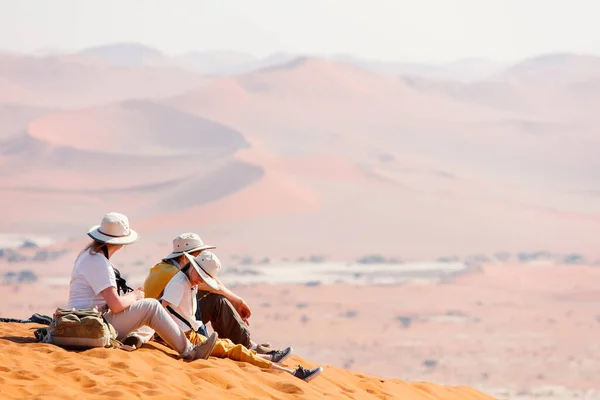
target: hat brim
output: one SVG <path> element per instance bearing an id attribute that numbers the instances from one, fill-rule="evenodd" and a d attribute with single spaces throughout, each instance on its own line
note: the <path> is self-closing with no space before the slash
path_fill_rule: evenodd
<path id="1" fill-rule="evenodd" d="M 211 249 L 216 249 L 216 246 L 208 245 L 203 245 L 189 250 L 170 253 L 169 255 L 163 258 L 163 260 L 171 259 L 176 258 L 182 255 L 187 252 L 188 253 L 197 251 L 201 251 Z"/>
<path id="2" fill-rule="evenodd" d="M 219 286 L 216 280 L 213 278 L 207 273 L 202 268 L 195 260 L 192 256 L 185 252 L 186 257 L 187 257 L 191 264 L 198 273 L 205 283 L 213 289 L 215 290 L 219 290 Z"/>
<path id="3" fill-rule="evenodd" d="M 100 242 L 108 244 L 120 244 L 125 245 L 133 243 L 137 241 L 138 237 L 137 232 L 131 229 L 129 235 L 125 236 L 117 237 L 110 236 L 103 233 L 99 231 L 100 225 L 96 225 L 89 230 L 87 234 L 93 239 Z"/>

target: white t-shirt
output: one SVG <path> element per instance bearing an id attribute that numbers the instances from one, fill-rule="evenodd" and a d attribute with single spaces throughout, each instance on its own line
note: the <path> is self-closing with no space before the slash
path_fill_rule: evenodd
<path id="1" fill-rule="evenodd" d="M 67 308 L 73 308 L 80 309 L 91 308 L 95 306 L 99 308 L 107 304 L 100 292 L 111 286 L 117 288 L 115 274 L 112 266 L 107 258 L 101 253 L 91 254 L 89 250 L 80 254 L 75 262 L 71 277 L 69 289 L 69 298 Z"/>
<path id="2" fill-rule="evenodd" d="M 182 272 L 178 272 L 171 279 L 166 286 L 161 299 L 164 307 L 170 305 L 175 311 L 189 322 L 195 332 L 203 325 L 201 321 L 196 320 L 195 316 L 197 307 L 197 287 L 192 285 L 186 275 Z M 169 314 L 181 329 L 186 333 L 191 328 L 178 318 L 169 312 Z"/>

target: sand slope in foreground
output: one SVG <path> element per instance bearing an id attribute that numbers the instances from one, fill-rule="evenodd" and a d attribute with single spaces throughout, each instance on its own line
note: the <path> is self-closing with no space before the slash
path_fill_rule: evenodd
<path id="1" fill-rule="evenodd" d="M 0 386 L 3 399 L 43 398 L 48 399 L 127 399 L 150 398 L 156 399 L 177 398 L 259 399 L 265 398 L 280 399 L 394 399 L 489 400 L 493 398 L 469 387 L 446 387 L 430 383 L 408 383 L 393 379 L 383 379 L 327 366 L 321 377 L 309 383 L 303 382 L 284 373 L 272 371 L 264 371 L 248 364 L 214 358 L 187 363 L 176 358 L 174 352 L 158 344 L 147 345 L 142 349 L 132 353 L 109 349 L 94 349 L 82 352 L 68 351 L 52 345 L 35 343 L 32 332 L 38 326 L 33 324 L 0 323 Z M 300 363 L 311 367 L 315 365 L 293 356 L 286 364 L 293 365 Z"/>

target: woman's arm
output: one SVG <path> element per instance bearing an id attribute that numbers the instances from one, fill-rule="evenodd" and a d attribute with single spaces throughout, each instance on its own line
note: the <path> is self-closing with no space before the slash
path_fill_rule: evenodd
<path id="1" fill-rule="evenodd" d="M 144 294 L 143 290 L 137 289 L 124 296 L 119 296 L 117 290 L 114 286 L 110 286 L 100 292 L 107 304 L 110 310 L 114 313 L 119 313 L 123 311 L 136 301 L 140 300 L 144 298 Z"/>

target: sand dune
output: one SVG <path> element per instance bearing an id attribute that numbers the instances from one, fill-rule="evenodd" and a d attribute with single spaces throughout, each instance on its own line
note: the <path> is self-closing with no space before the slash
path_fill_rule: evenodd
<path id="1" fill-rule="evenodd" d="M 39 108 L 14 105 L 0 105 L 0 143 L 6 141 L 24 133 L 28 124 L 32 121 L 41 116 L 52 112 L 54 110 L 43 108 Z"/>
<path id="2" fill-rule="evenodd" d="M 2 181 L 0 189 L 4 194 L 4 201 L 18 197 L 24 208 L 14 211 L 15 220 L 6 220 L 2 225 L 4 229 L 17 229 L 21 231 L 43 216 L 32 210 L 37 202 L 46 200 L 46 206 L 53 205 L 53 217 L 46 216 L 44 226 L 55 218 L 68 227 L 86 214 L 103 214 L 102 208 L 128 209 L 131 216 L 138 219 L 218 200 L 262 178 L 264 172 L 260 166 L 235 159 L 235 151 L 249 146 L 242 134 L 226 126 L 163 105 L 145 101 L 127 102 L 75 111 L 53 113 L 40 117 L 29 124 L 26 131 L 15 136 L 0 145 L 0 161 Z"/>
<path id="3" fill-rule="evenodd" d="M 166 57 L 157 49 L 137 43 L 116 43 L 87 48 L 76 53 L 72 56 L 81 56 L 97 60 L 105 63 L 109 65 L 127 67 L 137 67 L 163 65 L 166 64 Z"/>
<path id="4" fill-rule="evenodd" d="M 600 57 L 588 55 L 568 53 L 556 53 L 531 58 L 523 61 L 494 76 L 494 79 L 498 79 L 514 81 L 542 83 L 548 85 L 563 85 L 567 83 L 574 83 L 583 82 L 600 77 Z"/>
<path id="5" fill-rule="evenodd" d="M 108 65 L 127 67 L 158 66 L 172 66 L 208 75 L 240 75 L 267 68 L 284 64 L 298 57 L 313 56 L 309 54 L 274 53 L 262 58 L 243 52 L 222 50 L 202 51 L 191 52 L 179 55 L 169 56 L 157 49 L 140 43 L 130 42 L 118 42 L 87 48 L 74 53 L 57 50 L 40 51 L 35 54 L 39 56 L 60 55 L 64 57 L 74 57 Z M 432 79 L 449 79 L 461 81 L 473 81 L 482 80 L 499 73 L 510 66 L 505 63 L 483 58 L 469 58 L 438 64 L 385 61 L 360 58 L 345 54 L 325 57 L 333 61 L 354 65 L 377 73 L 400 76 L 414 76 Z"/>
<path id="6" fill-rule="evenodd" d="M 533 246 L 567 247 L 575 244 L 568 238 L 578 232 L 593 232 L 599 210 L 593 199 L 580 190 L 597 186 L 594 127 L 585 108 L 581 108 L 577 117 L 571 118 L 572 103 L 562 109 L 560 92 L 533 91 L 526 84 L 492 81 L 469 84 L 455 83 L 453 91 L 436 82 L 426 82 L 430 89 L 411 81 L 382 76 L 344 64 L 303 57 L 285 65 L 236 78 L 225 78 L 168 101 L 169 105 L 233 126 L 242 131 L 253 147 L 257 143 L 263 152 L 256 161 L 266 169 L 277 168 L 279 173 L 320 194 L 321 212 L 248 226 L 233 225 L 222 228 L 232 232 L 290 231 L 287 227 L 309 221 L 326 226 L 317 234 L 319 243 L 347 231 L 350 221 L 369 228 L 369 248 L 390 252 L 392 247 L 381 249 L 378 244 L 390 236 L 410 242 L 413 250 L 422 245 L 459 251 L 461 244 L 447 242 L 456 232 L 462 243 L 509 247 L 526 242 Z M 336 171 L 332 161 L 339 158 L 357 171 L 344 184 L 326 185 L 326 176 Z M 574 222 L 570 217 L 575 209 L 587 211 L 587 221 Z M 288 247 L 278 238 L 273 238 L 278 249 Z M 590 241 L 584 246 L 574 245 L 596 253 Z M 293 232 L 289 232 L 296 245 L 303 240 Z M 323 246 L 333 253 L 339 242 Z M 522 228 L 518 234 L 509 233 L 517 224 Z M 404 227 L 409 227 L 410 235 L 402 236 Z M 571 135 L 573 129 L 577 129 L 577 140 Z M 443 203 L 437 203 L 438 196 L 443 196 Z M 416 239 L 421 228 L 424 236 Z M 368 214 L 368 222 L 360 218 Z M 560 235 L 568 230 L 572 235 Z"/>
<path id="7" fill-rule="evenodd" d="M 73 147 L 79 149 L 111 154 L 152 155 L 179 154 L 192 154 L 212 158 L 217 154 L 231 153 L 248 145 L 242 135 L 228 127 L 166 106 L 148 101 L 136 100 L 105 106 L 76 111 L 52 114 L 33 121 L 29 126 L 29 133 L 34 137 L 55 145 Z M 144 140 L 140 142 L 140 135 Z"/>
<path id="8" fill-rule="evenodd" d="M 42 107 L 79 107 L 136 98 L 151 98 L 176 95 L 206 82 L 205 78 L 197 74 L 170 67 L 160 67 L 128 68 L 103 65 L 73 56 L 57 56 L 40 58 L 16 55 L 0 55 L 0 90 L 0 104 L 17 104 Z"/>
<path id="9" fill-rule="evenodd" d="M 172 67 L 195 72 L 204 75 L 236 75 L 246 73 L 266 67 L 277 65 L 294 58 L 294 56 L 282 54 L 276 54 L 263 58 L 258 58 L 247 53 L 221 50 L 194 52 L 173 56 L 168 56 L 157 49 L 139 43 L 121 42 L 87 48 L 76 53 L 65 54 L 61 57 L 72 57 L 114 66 L 127 67 L 144 67 L 153 66 Z"/>
<path id="10" fill-rule="evenodd" d="M 493 398 L 469 387 L 447 387 L 429 383 L 409 383 L 394 379 L 381 379 L 377 377 L 327 366 L 321 377 L 309 383 L 303 382 L 284 373 L 271 371 L 265 372 L 256 367 L 241 363 L 214 358 L 187 363 L 177 359 L 172 351 L 158 344 L 150 344 L 135 352 L 129 353 L 120 350 L 104 349 L 94 349 L 82 352 L 67 351 L 52 345 L 34 343 L 32 330 L 38 326 L 29 324 L 0 324 L 0 353 L 4 361 L 0 369 L 0 381 L 3 399 L 22 399 L 42 396 L 46 399 L 79 399 L 83 395 L 88 398 L 107 399 L 137 399 L 141 395 L 146 398 L 197 397 L 227 399 L 258 399 L 262 398 L 285 399 L 314 399 L 326 397 L 336 399 L 362 399 L 489 400 Z M 293 365 L 300 363 L 311 367 L 315 365 L 294 355 L 286 364 Z"/>
<path id="11" fill-rule="evenodd" d="M 241 76 L 222 77 L 180 95 L 160 100 L 135 100 L 44 115 L 30 122 L 28 114 L 12 122 L 0 150 L 3 202 L 33 207 L 46 201 L 56 207 L 55 214 L 43 216 L 41 211 L 17 210 L 3 222 L 4 227 L 35 227 L 36 219 L 45 219 L 44 226 L 59 215 L 67 226 L 106 207 L 129 212 L 147 238 L 161 233 L 161 224 L 175 231 L 197 229 L 229 244 L 230 250 L 254 254 L 266 246 L 279 256 L 302 256 L 309 252 L 352 258 L 371 251 L 399 257 L 435 257 L 459 253 L 493 252 L 500 249 L 549 248 L 563 252 L 576 251 L 599 255 L 591 233 L 600 228 L 600 207 L 594 196 L 599 189 L 596 124 L 591 105 L 577 106 L 596 96 L 592 86 L 583 98 L 570 84 L 539 91 L 540 83 L 507 79 L 469 83 L 423 81 L 382 75 L 344 63 L 306 57 Z M 361 226 L 363 249 L 343 239 L 356 226 Z M 35 62 L 64 62 L 72 67 L 74 55 L 68 62 L 61 58 L 42 59 Z M 80 64 L 103 75 L 101 65 Z M 115 73 L 139 71 L 130 67 L 118 67 Z"/>
<path id="12" fill-rule="evenodd" d="M 298 354 L 315 363 L 356 370 L 385 378 L 392 377 L 413 381 L 424 381 L 472 386 L 503 399 L 530 400 L 534 398 L 569 400 L 592 398 L 600 393 L 596 370 L 600 367 L 600 348 L 596 345 L 600 327 L 597 317 L 600 298 L 596 283 L 600 277 L 600 268 L 577 265 L 504 264 L 484 267 L 482 272 L 463 275 L 439 284 L 382 284 L 378 285 L 336 284 L 311 285 L 292 283 L 238 285 L 234 290 L 252 306 L 251 326 L 253 337 L 280 346 L 292 344 Z M 66 300 L 68 276 L 75 253 L 48 264 L 28 265 L 44 276 L 34 285 L 0 286 L 0 316 L 25 318 L 36 312 L 50 313 Z M 151 265 L 170 248 L 166 239 L 154 257 L 146 257 L 153 252 L 140 243 L 122 252 L 115 260 L 119 266 L 129 257 L 128 266 L 120 268 L 132 282 L 141 283 Z M 227 263 L 226 272 L 236 268 L 239 274 L 276 268 L 277 262 L 271 261 L 271 265 L 244 265 Z M 300 274 L 306 264 L 294 271 L 294 261 L 281 266 L 278 276 Z M 224 243 L 211 240 L 220 256 L 227 253 Z M 322 275 L 329 271 L 329 263 L 311 263 L 311 270 L 323 265 Z M 343 271 L 349 276 L 362 266 L 355 265 Z M 222 277 L 227 284 L 237 281 L 229 274 Z M 16 266 L 0 263 L 0 269 L 9 270 Z M 144 260 L 144 265 L 135 267 L 133 261 Z M 381 266 L 369 265 L 362 268 L 376 270 Z M 59 272 L 63 283 L 52 280 Z M 20 336 L 13 333 L 0 333 L 0 336 Z M 6 346 L 0 341 L 0 354 Z"/>
<path id="13" fill-rule="evenodd" d="M 481 120 L 503 113 L 492 111 L 480 106 L 466 106 L 456 101 L 435 95 L 427 95 L 411 88 L 394 77 L 381 75 L 342 63 L 313 58 L 298 58 L 286 64 L 262 70 L 238 78 L 223 78 L 228 82 L 227 87 L 219 80 L 207 86 L 175 98 L 169 103 L 200 114 L 212 115 L 216 112 L 229 116 L 230 123 L 235 122 L 231 116 L 240 117 L 239 112 L 251 113 L 266 112 L 261 109 L 277 109 L 277 113 L 268 113 L 270 124 L 282 124 L 285 120 L 290 128 L 295 125 L 304 126 L 308 121 L 306 116 L 310 115 L 310 122 L 347 124 L 357 123 L 362 127 L 367 115 L 371 124 L 377 118 L 391 122 L 403 118 L 413 119 L 423 117 L 453 120 L 467 112 Z M 209 103 L 207 99 L 222 99 L 225 95 L 230 100 L 228 108 L 220 107 L 221 103 Z M 240 104 L 238 100 L 252 96 L 253 101 Z"/>

